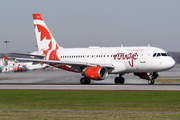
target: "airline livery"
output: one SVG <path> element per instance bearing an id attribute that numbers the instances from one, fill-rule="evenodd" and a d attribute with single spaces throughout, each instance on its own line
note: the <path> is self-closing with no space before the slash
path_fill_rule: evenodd
<path id="1" fill-rule="evenodd" d="M 40 14 L 33 14 L 34 27 L 38 46 L 38 50 L 30 54 L 31 58 L 17 58 L 15 59 L 37 62 L 42 62 L 61 69 L 73 72 L 81 73 L 83 77 L 79 80 L 81 84 L 90 84 L 91 80 L 95 80 L 97 81 L 104 80 L 110 74 L 118 74 L 120 75 L 113 80 L 117 84 L 122 84 L 126 81 L 122 76 L 127 73 L 135 73 L 133 74 L 140 77 L 140 78 L 148 80 L 148 84 L 154 84 L 154 80 L 159 76 L 158 72 L 168 70 L 174 67 L 175 63 L 172 57 L 169 56 L 167 52 L 159 48 L 155 47 L 146 46 L 142 47 L 123 47 L 121 44 L 121 47 L 104 47 L 92 46 L 88 48 L 64 48 L 58 45 L 42 18 Z"/>

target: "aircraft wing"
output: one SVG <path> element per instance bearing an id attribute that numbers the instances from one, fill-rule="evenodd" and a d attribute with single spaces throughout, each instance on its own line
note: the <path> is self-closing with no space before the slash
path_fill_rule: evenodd
<path id="1" fill-rule="evenodd" d="M 97 63 L 91 63 L 83 62 L 69 61 L 62 61 L 50 60 L 38 59 L 24 58 L 16 58 L 14 59 L 20 60 L 33 62 L 37 62 L 42 63 L 40 62 L 47 64 L 57 64 L 55 66 L 65 65 L 78 66 L 102 66 L 106 67 L 110 69 L 114 68 L 115 67 L 111 64 L 107 64 Z"/>
<path id="2" fill-rule="evenodd" d="M 17 55 L 28 56 L 28 57 L 32 56 L 36 57 L 43 58 L 46 56 L 44 55 L 40 55 L 30 54 L 18 53 L 7 53 L 10 54 Z"/>

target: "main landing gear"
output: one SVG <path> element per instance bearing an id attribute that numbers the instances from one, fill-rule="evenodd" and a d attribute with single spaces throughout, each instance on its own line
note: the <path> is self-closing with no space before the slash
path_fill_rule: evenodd
<path id="1" fill-rule="evenodd" d="M 90 84 L 91 82 L 91 80 L 89 78 L 83 77 L 80 79 L 80 83 L 83 84 Z"/>
<path id="2" fill-rule="evenodd" d="M 122 78 L 122 74 L 119 74 L 119 77 L 116 77 L 114 80 L 115 84 L 124 84 L 125 80 L 123 76 Z"/>

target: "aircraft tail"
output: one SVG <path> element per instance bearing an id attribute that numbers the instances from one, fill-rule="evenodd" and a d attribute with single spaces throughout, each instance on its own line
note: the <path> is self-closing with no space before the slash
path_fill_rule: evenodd
<path id="1" fill-rule="evenodd" d="M 4 54 L 3 57 L 3 65 L 5 66 L 9 65 L 8 64 L 7 58 L 9 57 L 6 57 Z"/>
<path id="2" fill-rule="evenodd" d="M 41 14 L 37 13 L 39 14 L 33 14 L 33 18 L 35 31 L 36 37 L 38 48 L 39 51 L 43 51 L 43 55 L 44 54 L 47 56 L 53 51 L 55 50 L 56 51 L 59 49 L 63 48 L 59 46 L 53 37 L 50 31 L 43 20 L 41 16 Z"/>

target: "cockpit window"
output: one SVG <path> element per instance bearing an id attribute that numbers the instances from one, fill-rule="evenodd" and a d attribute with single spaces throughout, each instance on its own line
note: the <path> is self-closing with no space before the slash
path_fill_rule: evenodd
<path id="1" fill-rule="evenodd" d="M 154 53 L 153 56 L 154 58 L 156 55 L 156 53 Z"/>
<path id="2" fill-rule="evenodd" d="M 157 57 L 161 56 L 160 52 L 159 54 L 158 52 Z"/>
<path id="3" fill-rule="evenodd" d="M 153 57 L 165 56 L 169 56 L 169 54 L 167 53 L 155 53 L 154 52 Z"/>
<path id="4" fill-rule="evenodd" d="M 167 56 L 167 54 L 165 53 L 161 53 L 161 56 Z"/>

